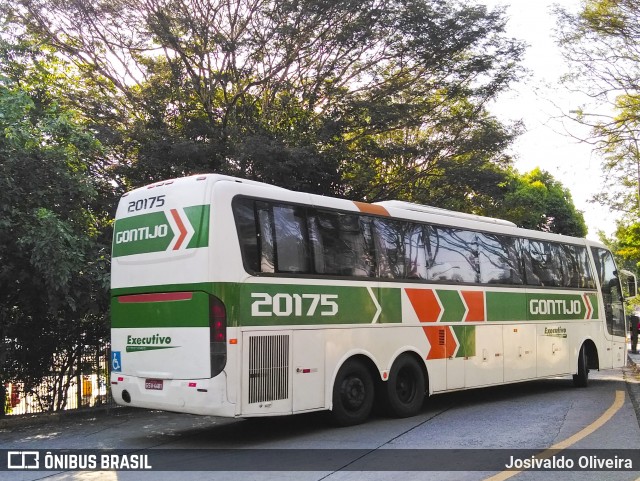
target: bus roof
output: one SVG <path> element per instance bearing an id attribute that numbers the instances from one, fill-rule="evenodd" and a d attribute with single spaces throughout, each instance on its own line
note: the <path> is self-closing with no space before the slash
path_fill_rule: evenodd
<path id="1" fill-rule="evenodd" d="M 498 225 L 502 225 L 512 227 L 518 227 L 515 223 L 506 220 L 453 211 L 447 209 L 414 203 L 404 201 L 392 200 L 387 201 L 377 202 L 374 205 L 379 205 L 385 207 L 385 208 L 390 207 L 398 209 L 403 209 L 418 212 L 441 215 L 480 222 L 484 222 Z"/>

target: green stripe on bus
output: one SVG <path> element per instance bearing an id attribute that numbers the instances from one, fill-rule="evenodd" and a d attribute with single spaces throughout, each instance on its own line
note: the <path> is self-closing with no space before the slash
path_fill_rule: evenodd
<path id="1" fill-rule="evenodd" d="M 249 283 L 194 283 L 113 289 L 112 316 L 112 327 L 135 327 L 202 326 L 207 325 L 208 317 L 205 313 L 205 301 L 210 293 L 221 299 L 227 307 L 227 326 L 316 325 L 339 324 L 382 324 L 402 322 L 401 288 L 388 287 L 338 286 L 297 284 Z M 528 321 L 598 319 L 598 299 L 596 293 L 580 293 L 552 294 L 541 291 L 522 292 L 510 291 L 485 291 L 487 322 L 524 322 Z M 176 312 L 170 303 L 131 304 L 123 305 L 117 301 L 117 296 L 159 292 L 177 292 L 181 291 L 194 292 L 194 302 L 196 298 L 202 299 L 202 305 L 174 303 Z M 437 289 L 437 293 L 444 310 L 441 321 L 458 323 L 464 320 L 465 310 L 462 298 L 458 290 Z M 465 346 L 462 352 L 473 351 L 472 346 Z M 191 311 L 195 309 L 199 314 L 195 317 Z M 464 336 L 465 331 L 461 330 L 458 334 Z"/>
<path id="2" fill-rule="evenodd" d="M 598 303 L 596 294 L 590 293 L 584 295 L 580 293 L 572 294 L 560 294 L 546 293 L 542 291 L 521 292 L 486 292 L 487 321 L 511 321 L 562 320 L 598 319 Z M 589 299 L 590 307 L 585 298 Z"/>
<path id="3" fill-rule="evenodd" d="M 381 306 L 381 315 L 377 321 L 379 324 L 394 323 L 402 323 L 401 288 L 378 288 L 378 294 L 379 303 Z"/>
<path id="4" fill-rule="evenodd" d="M 401 323 L 401 304 L 400 289 L 386 288 L 380 290 L 374 287 L 310 285 L 270 284 L 248 284 L 241 285 L 239 304 L 240 304 L 238 324 L 248 326 L 341 324 Z"/>
<path id="5" fill-rule="evenodd" d="M 452 327 L 459 344 L 458 350 L 455 355 L 456 358 L 465 357 L 472 357 L 476 355 L 476 326 L 453 325 Z"/>
<path id="6" fill-rule="evenodd" d="M 161 314 L 153 312 L 153 307 L 145 307 L 141 304 L 129 310 L 117 301 L 118 296 L 158 292 L 177 292 L 186 291 L 204 295 L 211 294 L 221 299 L 227 307 L 227 326 L 313 325 L 320 324 L 346 324 L 401 323 L 401 288 L 383 288 L 371 287 L 307 285 L 292 284 L 218 283 L 197 283 L 112 289 L 112 327 L 154 327 L 160 322 L 165 326 L 167 321 L 153 321 L 148 319 Z M 182 318 L 177 316 L 172 317 L 175 327 L 191 327 L 190 316 L 186 315 Z"/>
<path id="7" fill-rule="evenodd" d="M 527 310 L 526 293 L 522 292 L 500 292 L 490 291 L 486 293 L 486 299 L 487 321 L 523 321 L 527 319 Z"/>
<path id="8" fill-rule="evenodd" d="M 591 314 L 590 319 L 597 319 L 599 316 L 599 303 L 597 294 L 593 293 L 589 293 L 591 294 L 586 294 L 591 304 L 592 309 L 592 313 Z"/>
<path id="9" fill-rule="evenodd" d="M 123 303 L 116 297 L 112 297 L 111 306 L 112 328 L 155 328 L 178 327 L 207 327 L 209 323 L 209 295 L 203 292 L 193 292 L 192 298 L 188 300 L 153 302 L 131 302 Z"/>
<path id="10" fill-rule="evenodd" d="M 210 205 L 200 205 L 198 206 L 193 206 L 184 208 L 185 213 L 189 221 L 196 231 L 186 248 L 188 249 L 208 246 L 209 234 Z"/>
<path id="11" fill-rule="evenodd" d="M 441 317 L 440 322 L 459 322 L 463 321 L 466 310 L 461 297 L 459 291 L 455 290 L 435 290 L 442 305 L 444 310 Z"/>

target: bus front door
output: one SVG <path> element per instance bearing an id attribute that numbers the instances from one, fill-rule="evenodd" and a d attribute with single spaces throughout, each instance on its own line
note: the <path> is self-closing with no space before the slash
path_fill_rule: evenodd
<path id="1" fill-rule="evenodd" d="M 592 251 L 599 278 L 602 297 L 604 315 L 606 323 L 606 337 L 608 340 L 608 344 L 607 348 L 611 354 L 611 359 L 612 367 L 621 367 L 625 365 L 626 361 L 626 334 L 625 317 L 622 290 L 618 273 L 612 254 L 608 251 L 604 249 L 594 247 Z"/>

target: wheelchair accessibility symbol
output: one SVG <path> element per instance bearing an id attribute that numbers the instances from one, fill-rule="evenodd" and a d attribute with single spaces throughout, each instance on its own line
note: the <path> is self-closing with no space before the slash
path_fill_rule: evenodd
<path id="1" fill-rule="evenodd" d="M 111 371 L 114 372 L 121 372 L 121 352 L 119 351 L 113 351 L 111 355 Z"/>

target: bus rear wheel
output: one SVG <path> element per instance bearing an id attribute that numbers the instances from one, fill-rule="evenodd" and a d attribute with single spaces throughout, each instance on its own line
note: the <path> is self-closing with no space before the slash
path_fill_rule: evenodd
<path id="1" fill-rule="evenodd" d="M 394 362 L 389 375 L 389 379 L 386 383 L 386 407 L 389 414 L 395 417 L 409 417 L 418 414 L 424 402 L 426 387 L 422 368 L 418 362 L 414 357 L 407 355 L 403 355 Z"/>
<path id="2" fill-rule="evenodd" d="M 581 347 L 578 357 L 578 369 L 577 374 L 573 375 L 573 382 L 576 387 L 588 387 L 588 378 L 589 374 L 588 361 L 586 349 L 584 343 Z"/>
<path id="3" fill-rule="evenodd" d="M 332 418 L 337 425 L 344 426 L 349 426 L 363 423 L 369 417 L 374 401 L 374 384 L 370 373 L 366 366 L 360 360 L 352 359 L 345 362 L 339 370 L 333 388 L 333 399 Z"/>

